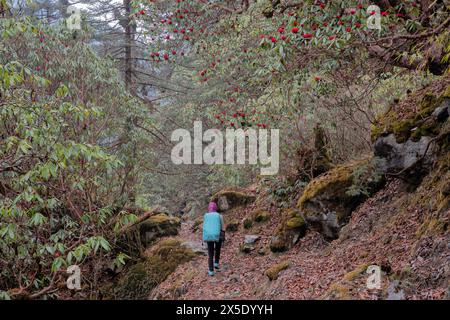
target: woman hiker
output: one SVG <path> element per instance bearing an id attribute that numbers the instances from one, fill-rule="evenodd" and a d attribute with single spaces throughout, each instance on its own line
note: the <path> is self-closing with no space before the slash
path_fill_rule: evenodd
<path id="1" fill-rule="evenodd" d="M 208 264 L 209 268 L 208 273 L 209 276 L 214 276 L 214 268 L 218 271 L 220 270 L 219 263 L 221 246 L 224 239 L 225 232 L 224 229 L 224 224 L 222 215 L 217 212 L 217 204 L 214 202 L 210 202 L 208 206 L 208 212 L 204 215 L 203 224 L 203 241 L 207 243 L 208 251 Z"/>

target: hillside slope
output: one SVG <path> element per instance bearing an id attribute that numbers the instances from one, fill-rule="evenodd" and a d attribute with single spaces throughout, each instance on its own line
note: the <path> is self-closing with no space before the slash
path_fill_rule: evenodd
<path id="1" fill-rule="evenodd" d="M 246 192 L 256 194 L 256 201 L 233 208 L 224 213 L 227 224 L 235 226 L 236 231 L 229 231 L 222 255 L 223 270 L 214 277 L 207 277 L 207 259 L 203 255 L 183 264 L 152 292 L 150 299 L 386 299 L 449 299 L 450 261 L 450 236 L 448 230 L 450 215 L 450 151 L 448 110 L 449 94 L 448 79 L 424 89 L 400 104 L 393 107 L 378 122 L 378 136 L 373 136 L 375 145 L 390 135 L 397 135 L 395 145 L 403 147 L 402 165 L 399 165 L 399 148 L 392 147 L 387 154 L 378 153 L 384 161 L 382 167 L 386 179 L 383 185 L 352 204 L 357 206 L 339 226 L 337 239 L 328 239 L 322 229 L 314 228 L 306 215 L 309 228 L 304 236 L 277 251 L 273 244 L 285 224 L 305 218 L 304 211 L 286 222 L 286 210 L 282 210 L 268 200 L 268 194 L 258 186 Z M 201 246 L 201 229 L 198 222 L 186 220 L 178 237 Z M 382 287 L 378 290 L 368 290 L 366 284 L 368 276 L 366 270 L 369 265 L 379 265 L 382 271 Z M 312 202 L 330 207 L 329 190 L 314 193 Z M 340 169 L 335 168 L 329 173 L 316 178 L 306 189 L 330 177 L 338 177 L 332 172 Z M 340 177 L 339 183 L 328 181 L 327 188 L 337 191 L 345 180 Z M 244 245 L 246 235 L 256 235 L 261 238 L 253 244 Z M 424 140 L 426 148 L 410 150 L 409 146 Z M 406 129 L 392 121 L 394 112 L 396 121 L 409 124 Z M 297 210 L 295 200 L 302 197 L 301 192 L 292 202 L 293 210 Z M 339 206 L 333 204 L 334 213 L 339 213 Z M 263 212 L 264 219 L 256 219 Z M 300 199 L 298 206 L 303 210 Z"/>

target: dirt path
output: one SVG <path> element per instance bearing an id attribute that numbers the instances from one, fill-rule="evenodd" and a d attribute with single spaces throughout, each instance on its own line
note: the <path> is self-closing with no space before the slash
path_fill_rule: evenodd
<path id="1" fill-rule="evenodd" d="M 227 239 L 222 249 L 221 258 L 221 271 L 216 273 L 214 277 L 207 276 L 207 266 L 206 245 L 202 247 L 201 231 L 192 232 L 193 222 L 189 221 L 183 223 L 178 238 L 183 242 L 187 242 L 205 250 L 205 254 L 188 263 L 181 266 L 162 284 L 152 293 L 152 298 L 201 299 L 288 299 L 311 298 L 323 293 L 326 285 L 317 290 L 287 291 L 284 283 L 287 281 L 307 287 L 317 282 L 316 276 L 317 272 L 322 272 L 323 267 L 319 268 L 317 266 L 324 263 L 323 248 L 328 245 L 317 233 L 311 232 L 293 249 L 287 253 L 275 254 L 267 250 L 268 244 L 274 229 L 277 225 L 278 219 L 274 216 L 270 221 L 248 231 L 227 232 Z M 264 273 L 269 267 L 284 261 L 289 261 L 291 265 L 287 270 L 281 272 L 278 281 L 270 281 Z M 253 234 L 258 235 L 262 238 L 257 242 L 253 251 L 247 254 L 240 252 L 240 246 L 243 242 L 246 234 Z M 260 250 L 265 249 L 263 255 Z M 304 293 L 300 297 L 299 293 Z M 246 215 L 242 213 L 237 215 Z"/>

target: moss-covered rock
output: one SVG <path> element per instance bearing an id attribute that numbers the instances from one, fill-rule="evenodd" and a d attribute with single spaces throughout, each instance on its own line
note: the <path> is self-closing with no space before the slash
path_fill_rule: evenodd
<path id="1" fill-rule="evenodd" d="M 142 222 L 137 226 L 140 235 L 141 241 L 145 246 L 149 245 L 160 237 L 177 235 L 181 223 L 180 219 L 175 217 L 171 217 L 165 214 L 159 214 L 153 216 Z"/>
<path id="2" fill-rule="evenodd" d="M 288 261 L 283 261 L 283 262 L 276 264 L 271 267 L 265 271 L 265 275 L 272 281 L 277 279 L 279 275 L 280 272 L 290 267 L 290 262 Z"/>
<path id="3" fill-rule="evenodd" d="M 251 228 L 253 224 L 253 220 L 252 219 L 247 217 L 247 219 L 246 217 L 243 221 L 243 226 L 245 229 L 249 229 Z"/>
<path id="4" fill-rule="evenodd" d="M 278 239 L 274 243 L 275 253 L 277 250 L 279 245 L 281 245 L 282 249 L 277 251 L 282 251 L 286 250 L 290 248 L 294 245 L 305 235 L 307 228 L 307 224 L 300 210 L 293 208 L 295 209 L 287 209 L 282 212 L 282 216 L 280 220 L 280 223 L 275 233 L 275 239 Z"/>
<path id="5" fill-rule="evenodd" d="M 275 253 L 278 252 L 283 252 L 287 250 L 288 248 L 288 246 L 284 237 L 280 236 L 272 236 L 269 245 L 270 250 Z"/>
<path id="6" fill-rule="evenodd" d="M 383 179 L 378 167 L 374 160 L 368 159 L 360 161 L 338 166 L 313 180 L 308 184 L 298 202 L 297 206 L 304 215 L 307 222 L 314 228 L 321 232 L 328 238 L 337 238 L 340 228 L 347 222 L 352 211 L 364 200 L 371 194 L 380 188 L 383 183 Z"/>
<path id="7" fill-rule="evenodd" d="M 196 255 L 193 251 L 186 247 L 181 245 L 179 241 L 172 239 L 164 240 L 157 244 L 147 252 L 143 261 L 137 263 L 129 268 L 127 272 L 120 278 L 115 288 L 114 293 L 115 298 L 120 299 L 147 299 L 152 289 L 167 278 L 178 266 L 193 259 Z"/>
<path id="8" fill-rule="evenodd" d="M 297 229 L 302 227 L 306 225 L 306 223 L 303 217 L 292 217 L 294 218 L 290 218 L 286 223 L 287 228 L 290 229 Z"/>
<path id="9" fill-rule="evenodd" d="M 254 246 L 250 244 L 242 243 L 239 246 L 239 250 L 240 252 L 248 254 L 249 253 L 254 250 Z"/>
<path id="10" fill-rule="evenodd" d="M 196 232 L 200 227 L 202 225 L 203 221 L 202 219 L 198 219 L 196 220 L 195 220 L 191 228 L 192 232 Z"/>
<path id="11" fill-rule="evenodd" d="M 270 213 L 268 211 L 262 210 L 258 210 L 254 212 L 252 216 L 253 220 L 254 221 L 259 223 L 268 221 L 270 217 Z"/>
<path id="12" fill-rule="evenodd" d="M 226 227 L 226 231 L 233 232 L 237 231 L 239 226 L 239 221 L 237 220 L 233 220 L 228 223 L 227 223 Z"/>
<path id="13" fill-rule="evenodd" d="M 218 209 L 221 211 L 225 211 L 244 205 L 246 205 L 254 201 L 255 201 L 256 197 L 252 194 L 251 194 L 244 190 L 240 190 L 236 189 L 237 190 L 223 190 L 215 194 L 211 197 L 210 201 L 218 203 Z"/>

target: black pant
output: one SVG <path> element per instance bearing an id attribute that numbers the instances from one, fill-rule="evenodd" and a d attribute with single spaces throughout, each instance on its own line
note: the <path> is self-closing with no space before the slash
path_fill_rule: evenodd
<path id="1" fill-rule="evenodd" d="M 214 266 L 213 261 L 218 264 L 220 259 L 220 253 L 222 241 L 215 242 L 209 241 L 211 242 L 207 242 L 208 250 L 208 261 L 209 269 L 210 271 L 214 271 Z"/>

